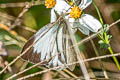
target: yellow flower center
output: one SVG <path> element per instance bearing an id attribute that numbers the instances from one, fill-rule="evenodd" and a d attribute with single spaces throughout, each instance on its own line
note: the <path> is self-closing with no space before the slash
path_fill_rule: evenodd
<path id="1" fill-rule="evenodd" d="M 76 19 L 80 17 L 82 12 L 81 8 L 77 7 L 79 6 L 73 6 L 75 7 L 71 8 L 70 15 L 71 18 L 75 18 Z"/>
<path id="2" fill-rule="evenodd" d="M 46 0 L 45 2 L 45 6 L 48 8 L 50 8 L 54 7 L 56 3 L 55 0 Z"/>

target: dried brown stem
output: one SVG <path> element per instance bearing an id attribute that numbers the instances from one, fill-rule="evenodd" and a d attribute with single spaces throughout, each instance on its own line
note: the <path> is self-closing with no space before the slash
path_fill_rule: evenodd
<path id="1" fill-rule="evenodd" d="M 18 79 L 16 80 L 24 80 L 28 78 L 33 77 L 40 74 L 44 73 L 51 70 L 57 69 L 64 66 L 64 65 L 60 66 L 59 66 L 48 69 L 38 72 L 25 76 Z M 107 58 L 115 56 L 119 56 L 120 54 L 120 53 L 116 53 L 118 54 L 108 55 L 102 56 L 90 58 L 89 59 L 85 59 L 84 62 L 92 61 L 95 60 Z M 64 64 L 68 66 L 71 65 L 78 63 L 82 62 L 81 61 L 77 61 L 77 62 L 70 63 L 68 64 Z"/>

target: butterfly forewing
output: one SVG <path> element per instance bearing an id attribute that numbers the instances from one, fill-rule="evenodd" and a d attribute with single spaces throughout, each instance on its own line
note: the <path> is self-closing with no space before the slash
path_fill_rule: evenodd
<path id="1" fill-rule="evenodd" d="M 38 38 L 39 39 L 47 33 L 47 31 L 50 31 L 48 30 L 52 27 L 49 27 L 53 24 L 49 24 L 45 26 L 38 31 L 35 35 L 30 38 L 24 46 L 22 52 L 20 53 L 26 52 L 22 57 L 24 60 L 29 61 L 33 63 L 37 63 L 41 61 L 40 59 L 41 53 L 38 53 L 34 52 L 34 47 L 28 47 L 35 44 L 36 44 L 37 41 L 35 43 L 36 38 L 35 40 L 36 37 L 34 36 L 38 36 L 37 40 Z M 29 50 L 26 49 L 29 48 Z M 38 41 L 39 41 L 40 40 L 38 40 Z M 25 51 L 26 50 L 28 51 Z"/>
<path id="2" fill-rule="evenodd" d="M 29 47 L 29 46 L 34 45 L 21 57 L 25 60 L 29 61 L 33 63 L 37 63 L 45 60 L 47 61 L 44 63 L 46 66 L 47 67 L 53 67 L 60 66 L 66 64 L 71 63 L 76 61 L 75 53 L 73 48 L 69 49 L 67 48 L 73 45 L 69 36 L 69 33 L 67 28 L 65 22 L 60 22 L 62 23 L 58 23 L 51 27 L 50 26 L 54 24 L 50 23 L 39 30 L 35 35 L 30 38 L 23 48 L 22 53 Z M 70 69 L 73 70 L 75 66 L 76 65 L 73 65 L 69 66 Z M 59 69 L 62 69 L 68 67 L 66 66 L 63 67 Z"/>

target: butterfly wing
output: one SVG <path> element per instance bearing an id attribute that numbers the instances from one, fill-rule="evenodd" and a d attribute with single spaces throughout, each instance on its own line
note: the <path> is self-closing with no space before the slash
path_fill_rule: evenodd
<path id="1" fill-rule="evenodd" d="M 33 63 L 37 63 L 41 61 L 40 59 L 41 53 L 34 52 L 34 48 L 35 49 L 33 46 L 29 48 L 29 47 L 29 46 L 33 45 L 37 43 L 37 41 L 35 42 L 36 39 L 35 38 L 38 37 L 37 39 L 40 38 L 46 34 L 51 28 L 52 27 L 48 27 L 52 25 L 53 24 L 49 24 L 45 26 L 38 31 L 35 35 L 30 38 L 24 46 L 21 53 L 25 52 L 25 53 L 22 57 L 24 60 L 29 61 Z M 28 48 L 30 49 L 28 51 L 27 48 Z"/>
<path id="2" fill-rule="evenodd" d="M 67 64 L 72 63 L 77 61 L 76 58 L 76 54 L 73 47 L 72 48 L 73 44 L 71 40 L 69 32 L 66 25 L 63 27 L 63 36 L 64 34 L 63 41 L 63 45 L 64 43 L 63 48 L 63 49 L 65 52 L 64 53 L 66 61 Z M 73 71 L 75 67 L 75 63 L 74 65 L 70 65 L 69 68 L 72 72 Z M 64 22 L 64 24 L 65 24 L 65 23 Z"/>
<path id="3" fill-rule="evenodd" d="M 65 24 L 66 23 L 58 24 L 57 24 L 51 27 L 48 27 L 52 25 L 52 23 L 49 23 L 49 24 L 40 29 L 34 36 L 30 38 L 23 48 L 22 52 L 23 52 L 32 44 L 34 45 L 21 57 L 25 60 L 29 61 L 33 63 L 37 63 L 42 61 L 47 60 L 46 63 L 43 63 L 48 67 L 54 67 L 63 65 L 69 63 L 71 63 L 76 60 L 75 55 L 74 50 L 73 48 L 69 50 L 70 49 L 66 49 L 70 46 L 72 46 L 71 40 L 68 38 L 66 37 L 69 36 L 69 34 L 67 30 L 67 28 Z M 73 70 L 74 66 L 70 66 L 71 68 L 69 69 Z M 59 68 L 62 69 L 68 67 L 66 66 L 61 67 L 63 68 Z M 66 35 L 67 35 L 67 36 L 63 36 Z"/>

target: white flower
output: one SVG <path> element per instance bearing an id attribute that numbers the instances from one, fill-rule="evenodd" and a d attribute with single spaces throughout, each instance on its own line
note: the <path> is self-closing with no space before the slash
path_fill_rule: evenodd
<path id="1" fill-rule="evenodd" d="M 102 27 L 102 26 L 100 22 L 92 16 L 88 14 L 82 14 L 80 18 L 76 20 L 73 18 L 68 17 L 71 15 L 69 15 L 65 16 L 65 19 L 69 19 L 69 21 L 71 24 L 73 28 L 73 29 L 75 33 L 78 28 L 83 34 L 87 35 L 91 32 L 89 31 L 96 32 Z M 56 0 L 56 4 L 55 7 L 52 8 L 51 13 L 51 22 L 55 22 L 57 20 L 57 16 L 56 16 L 55 12 L 56 10 L 57 14 L 61 15 L 61 14 L 66 12 L 67 10 L 67 13 L 71 11 L 70 10 L 71 6 L 63 0 Z M 82 11 L 92 3 L 92 0 L 82 0 L 79 6 L 80 7 Z"/>

